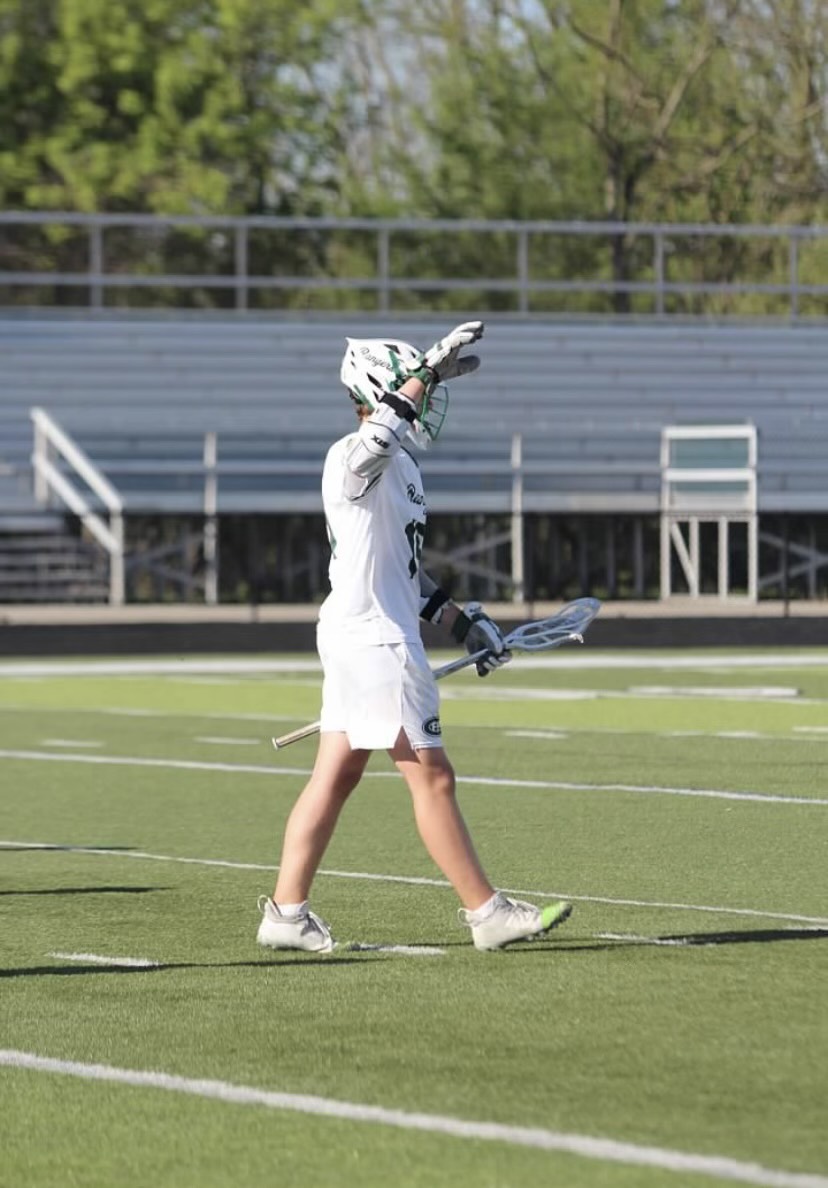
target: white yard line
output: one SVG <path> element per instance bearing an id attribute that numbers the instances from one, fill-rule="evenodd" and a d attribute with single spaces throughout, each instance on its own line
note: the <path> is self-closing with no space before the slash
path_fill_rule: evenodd
<path id="1" fill-rule="evenodd" d="M 581 1134 L 463 1119 L 441 1114 L 429 1114 L 309 1095 L 274 1091 L 217 1080 L 189 1078 L 160 1071 L 147 1071 L 45 1057 L 25 1051 L 0 1050 L 0 1064 L 10 1068 L 72 1077 L 90 1081 L 166 1091 L 238 1105 L 251 1105 L 271 1109 L 477 1141 L 491 1141 L 519 1147 L 568 1154 L 591 1160 L 710 1176 L 725 1180 L 768 1188 L 828 1188 L 828 1177 L 817 1174 L 791 1172 L 717 1155 L 707 1155 L 642 1145 Z"/>
<path id="2" fill-rule="evenodd" d="M 560 731 L 548 730 L 512 729 L 507 729 L 502 732 L 508 737 L 541 739 L 548 741 L 563 741 L 568 738 L 568 734 Z"/>
<path id="3" fill-rule="evenodd" d="M 49 952 L 45 956 L 69 962 L 105 967 L 147 969 L 163 968 L 163 963 L 148 959 L 125 956 L 110 956 L 81 952 L 69 952 L 55 951 Z M 352 942 L 348 942 L 339 946 L 343 951 L 387 953 L 406 956 L 442 956 L 447 954 L 445 949 L 429 946 Z"/>
<path id="4" fill-rule="evenodd" d="M 237 686 L 249 683 L 242 678 L 203 676 L 204 677 L 193 676 L 166 675 L 164 679 L 170 683 L 179 683 L 189 685 L 199 686 L 206 685 Z"/>
<path id="5" fill-rule="evenodd" d="M 592 935 L 597 939 L 601 939 L 631 942 L 656 946 L 677 947 L 688 947 L 692 944 L 696 947 L 704 947 L 704 942 L 692 942 L 687 938 L 666 938 L 650 937 L 634 934 L 607 932 L 599 932 Z"/>
<path id="6" fill-rule="evenodd" d="M 756 731 L 689 731 L 678 731 L 652 732 L 647 737 L 662 738 L 710 738 L 759 741 L 784 741 L 793 743 L 827 741 L 818 737 L 791 737 L 783 735 L 766 734 Z M 567 740 L 570 735 L 603 734 L 622 736 L 636 735 L 640 732 L 617 730 L 582 730 L 578 728 L 556 730 L 552 729 L 541 730 L 525 729 L 504 729 L 503 733 L 506 737 L 529 738 L 555 742 Z"/>
<path id="7" fill-rule="evenodd" d="M 188 675 L 279 674 L 293 672 L 322 674 L 319 659 L 300 658 L 285 660 L 220 659 L 164 659 L 160 657 L 136 660 L 64 661 L 44 661 L 0 662 L 0 677 L 127 676 L 166 675 L 177 676 Z"/>
<path id="8" fill-rule="evenodd" d="M 198 711 L 200 712 L 187 712 L 169 709 L 160 710 L 138 707 L 86 707 L 72 706 L 69 710 L 64 706 L 35 706 L 0 702 L 0 711 L 40 715 L 47 714 L 85 714 L 124 717 L 219 721 L 231 722 L 236 721 L 271 723 L 276 721 L 290 722 L 305 721 L 294 715 L 267 713 L 231 713 Z"/>
<path id="9" fill-rule="evenodd" d="M 115 957 L 105 956 L 88 953 L 55 951 L 45 954 L 49 957 L 70 962 L 120 968 L 158 968 L 160 963 L 147 959 L 128 957 Z"/>
<path id="10" fill-rule="evenodd" d="M 726 686 L 720 685 L 698 686 L 632 686 L 625 691 L 632 696 L 658 697 L 692 697 L 734 700 L 779 699 L 793 699 L 799 696 L 799 688 L 788 686 Z"/>
<path id="11" fill-rule="evenodd" d="M 296 715 L 243 713 L 189 712 L 122 707 L 73 707 L 70 713 L 124 717 L 196 720 L 234 722 L 288 723 L 306 721 Z M 528 731 L 464 724 L 457 729 L 481 729 L 491 733 L 498 728 L 506 736 L 544 737 L 548 735 L 603 735 L 657 738 L 704 738 L 727 737 L 723 732 L 698 730 L 650 731 L 595 727 L 565 726 L 539 731 Z M 828 727 L 794 725 L 792 734 L 782 733 L 776 734 L 758 733 L 749 735 L 763 741 L 798 743 L 828 742 Z M 64 707 L 40 706 L 36 707 L 0 702 L 0 710 L 6 712 L 66 715 L 67 711 Z M 795 703 L 798 707 L 804 704 L 812 705 L 817 703 L 800 699 Z"/>
<path id="12" fill-rule="evenodd" d="M 98 740 L 85 740 L 54 738 L 46 738 L 40 740 L 40 745 L 45 746 L 73 748 L 86 748 L 93 749 L 102 747 L 104 743 Z"/>
<path id="13" fill-rule="evenodd" d="M 658 653 L 599 652 L 587 650 L 557 651 L 553 657 L 521 657 L 521 667 L 545 670 L 606 670 L 708 671 L 721 674 L 748 669 L 774 671 L 820 668 L 828 669 L 828 650 L 771 654 L 732 652 L 702 655 L 670 652 Z M 321 666 L 317 658 L 310 656 L 291 658 L 254 659 L 240 658 L 167 659 L 159 657 L 142 659 L 39 661 L 16 661 L 0 662 L 0 677 L 121 676 L 211 674 L 248 674 L 321 673 Z"/>
<path id="14" fill-rule="evenodd" d="M 548 702 L 572 702 L 588 700 L 616 700 L 631 701 L 664 700 L 684 700 L 697 701 L 702 698 L 698 691 L 689 690 L 685 691 L 679 687 L 663 693 L 605 689 L 550 689 L 534 686 L 512 686 L 501 684 L 488 686 L 447 686 L 441 689 L 441 699 L 448 701 L 478 701 L 496 703 L 513 703 L 517 701 Z M 761 702 L 769 705 L 784 704 L 799 707 L 828 706 L 828 700 L 821 698 L 809 698 L 798 696 L 766 695 L 760 698 L 755 694 L 745 694 L 738 691 L 723 690 L 719 691 L 712 687 L 713 691 L 708 696 L 722 703 L 743 704 Z"/>
<path id="15" fill-rule="evenodd" d="M 518 888 L 501 888 L 508 894 L 524 897 L 603 904 L 613 906 L 650 908 L 779 920 L 823 927 L 828 925 L 828 917 L 817 917 L 762 909 L 740 908 L 576 894 L 559 890 L 545 890 Z M 47 842 L 38 842 L 3 839 L 0 843 L 0 849 L 13 849 L 80 854 L 95 857 L 108 857 L 220 868 L 233 870 L 260 871 L 273 874 L 278 867 L 268 864 L 185 856 L 167 855 L 144 851 L 113 849 Z M 359 871 L 347 871 L 323 868 L 318 871 L 318 876 L 362 881 L 391 883 L 438 888 L 450 888 L 448 881 L 434 878 Z"/>
<path id="16" fill-rule="evenodd" d="M 380 944 L 356 942 L 347 942 L 341 946 L 344 951 L 357 952 L 369 952 L 388 953 L 407 956 L 442 956 L 447 954 L 447 950 L 433 946 L 423 946 L 396 944 Z"/>
<path id="17" fill-rule="evenodd" d="M 738 792 L 715 789 L 690 788 L 656 785 L 611 783 L 599 784 L 580 782 L 535 780 L 469 775 L 456 778 L 458 783 L 479 786 L 531 789 L 551 791 L 619 792 L 717 799 L 723 800 L 819 807 L 828 806 L 828 798 L 788 796 L 756 792 Z M 106 756 L 4 749 L 0 751 L 0 759 L 40 762 L 84 763 L 93 765 L 201 771 L 220 773 L 307 777 L 310 773 L 310 768 L 271 767 L 263 765 L 222 763 L 197 760 L 182 760 L 129 756 Z M 378 779 L 399 778 L 395 771 L 368 771 L 363 778 Z"/>
<path id="18" fill-rule="evenodd" d="M 262 745 L 263 740 L 247 737 L 205 736 L 195 736 L 193 741 L 210 745 L 220 745 L 255 746 Z"/>

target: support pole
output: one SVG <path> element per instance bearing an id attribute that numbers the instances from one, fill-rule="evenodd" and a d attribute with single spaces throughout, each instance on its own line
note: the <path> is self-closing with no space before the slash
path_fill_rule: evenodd
<path id="1" fill-rule="evenodd" d="M 209 605 L 216 605 L 218 601 L 218 549 L 217 526 L 217 433 L 207 432 L 204 439 L 204 456 L 205 478 L 204 501 L 204 525 L 203 546 L 205 566 L 205 602 Z"/>
<path id="2" fill-rule="evenodd" d="M 522 434 L 514 434 L 512 440 L 511 458 L 512 476 L 511 539 L 511 558 L 512 600 L 516 603 L 523 603 L 525 599 L 525 567 L 524 544 L 523 507 Z"/>

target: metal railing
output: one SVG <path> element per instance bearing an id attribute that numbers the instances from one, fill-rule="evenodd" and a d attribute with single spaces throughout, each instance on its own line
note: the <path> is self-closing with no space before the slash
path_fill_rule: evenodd
<path id="1" fill-rule="evenodd" d="M 238 311 L 248 309 L 253 293 L 312 294 L 369 294 L 376 312 L 389 312 L 398 294 L 476 294 L 475 307 L 484 310 L 487 301 L 512 299 L 511 312 L 533 313 L 533 299 L 554 294 L 575 298 L 646 298 L 647 312 L 660 316 L 671 314 L 670 299 L 731 299 L 743 297 L 778 299 L 777 312 L 791 318 L 800 316 L 803 299 L 828 299 L 828 283 L 806 281 L 804 274 L 822 277 L 822 253 L 803 268 L 802 255 L 805 243 L 822 243 L 828 256 L 828 226 L 678 224 L 558 221 L 248 217 L 214 217 L 0 211 L 0 230 L 7 241 L 0 245 L 0 263 L 34 254 L 14 241 L 13 229 L 39 229 L 45 236 L 36 254 L 43 255 L 51 232 L 75 228 L 86 236 L 86 248 L 73 256 L 83 264 L 69 268 L 0 268 L 0 289 L 79 289 L 91 309 L 103 309 L 117 290 L 120 305 L 129 304 L 128 290 L 166 290 L 172 305 L 197 291 L 227 298 Z M 500 253 L 502 275 L 421 275 L 433 271 L 443 255 L 438 247 L 421 254 L 428 262 L 419 275 L 402 275 L 395 264 L 393 251 L 403 237 L 446 235 L 479 237 L 478 251 L 465 253 L 475 269 L 491 257 L 484 237 L 494 236 L 511 243 L 508 251 Z M 535 251 L 542 237 L 605 239 L 608 245 L 648 241 L 649 248 L 629 257 L 622 274 L 605 259 L 592 267 L 603 275 L 576 276 L 563 254 Z M 731 279 L 738 265 L 706 265 L 717 275 L 697 276 L 705 268 L 698 255 L 711 240 L 725 241 L 734 249 L 737 241 L 770 241 L 777 251 L 774 264 L 763 263 L 761 278 Z M 183 231 L 210 233 L 201 249 L 202 272 L 164 271 L 164 236 Z M 315 244 L 303 274 L 281 269 L 286 243 L 296 243 L 304 235 Z M 253 234 L 282 233 L 282 246 L 272 257 L 268 271 L 256 272 L 251 265 L 262 254 L 250 244 Z M 119 247 L 108 247 L 107 233 L 131 231 L 150 236 L 151 248 L 140 254 L 126 250 L 121 235 Z M 327 253 L 324 238 L 345 234 L 364 245 L 350 254 Z M 681 254 L 677 242 L 687 240 L 689 250 Z M 209 270 L 221 258 L 227 267 Z"/>
<path id="2" fill-rule="evenodd" d="M 34 429 L 34 444 L 32 456 L 35 498 L 40 505 L 47 506 L 54 496 L 76 516 L 87 530 L 109 555 L 109 601 L 111 605 L 123 605 L 125 593 L 125 575 L 123 503 L 117 491 L 81 449 L 43 409 L 33 408 L 30 414 Z M 70 469 L 98 498 L 109 513 L 109 525 L 93 508 L 87 497 L 55 461 L 61 457 Z"/>

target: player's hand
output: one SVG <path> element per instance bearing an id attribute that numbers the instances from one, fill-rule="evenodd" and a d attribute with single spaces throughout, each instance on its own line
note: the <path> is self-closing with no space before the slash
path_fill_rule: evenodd
<path id="1" fill-rule="evenodd" d="M 460 358 L 459 353 L 463 348 L 479 340 L 484 333 L 484 324 L 480 321 L 470 321 L 457 326 L 425 352 L 423 363 L 436 374 L 436 382 L 442 382 L 459 377 L 477 369 L 480 364 L 479 358 L 473 355 Z"/>
<path id="2" fill-rule="evenodd" d="M 425 352 L 420 363 L 409 369 L 409 376 L 421 380 L 429 394 L 436 384 L 460 377 L 476 370 L 480 364 L 478 356 L 470 355 L 460 358 L 460 350 L 481 338 L 485 325 L 479 321 L 472 321 L 459 325 Z"/>
<path id="3" fill-rule="evenodd" d="M 472 622 L 463 641 L 469 654 L 473 654 L 483 649 L 487 649 L 487 655 L 477 661 L 476 667 L 479 676 L 483 677 L 511 660 L 512 654 L 506 646 L 503 634 L 500 628 L 486 613 L 479 602 L 469 602 L 462 613 Z"/>

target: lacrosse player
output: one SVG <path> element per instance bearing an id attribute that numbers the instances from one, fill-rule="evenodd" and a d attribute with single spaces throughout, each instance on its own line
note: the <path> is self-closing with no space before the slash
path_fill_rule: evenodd
<path id="1" fill-rule="evenodd" d="M 421 475 L 410 445 L 426 448 L 439 434 L 449 404 L 444 382 L 475 371 L 480 359 L 459 352 L 482 337 L 483 323 L 474 321 L 459 325 L 424 354 L 404 342 L 348 339 L 340 377 L 356 407 L 359 428 L 331 446 L 323 468 L 322 495 L 331 548 L 330 593 L 320 610 L 317 639 L 324 674 L 319 745 L 314 768 L 287 821 L 274 897 L 262 897 L 258 943 L 273 948 L 330 952 L 335 944 L 328 925 L 308 907 L 311 885 L 345 801 L 358 784 L 373 750 L 385 749 L 404 778 L 412 797 L 417 828 L 429 854 L 450 882 L 461 901 L 460 919 L 470 927 L 475 948 L 489 950 L 545 933 L 568 917 L 572 905 L 560 902 L 540 908 L 496 892 L 482 868 L 456 800 L 454 771 L 441 742 L 438 691 L 420 638 L 419 618 L 440 625 L 471 653 L 487 650 L 477 667 L 481 677 L 511 659 L 501 631 L 477 602 L 462 609 L 420 568 L 427 513 Z"/>

